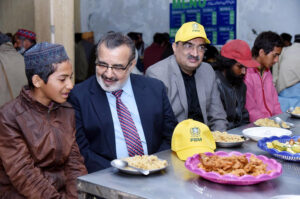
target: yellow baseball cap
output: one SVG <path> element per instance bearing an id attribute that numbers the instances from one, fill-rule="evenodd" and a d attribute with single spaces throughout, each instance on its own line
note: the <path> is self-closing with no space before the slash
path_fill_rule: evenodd
<path id="1" fill-rule="evenodd" d="M 192 21 L 193 22 L 189 22 L 182 24 L 182 25 L 178 30 L 175 36 L 175 42 L 180 42 L 178 41 L 184 42 L 188 41 L 192 39 L 200 37 L 205 39 L 206 43 L 209 44 L 211 43 L 209 39 L 207 38 L 206 33 L 204 27 L 200 24 L 196 22 Z"/>
<path id="2" fill-rule="evenodd" d="M 208 126 L 200 122 L 191 119 L 187 119 L 179 123 L 176 127 L 173 133 L 171 147 L 174 152 L 176 152 L 178 157 L 182 160 L 186 160 L 187 158 L 192 156 L 197 153 L 212 152 L 216 149 L 216 144 L 212 134 Z"/>

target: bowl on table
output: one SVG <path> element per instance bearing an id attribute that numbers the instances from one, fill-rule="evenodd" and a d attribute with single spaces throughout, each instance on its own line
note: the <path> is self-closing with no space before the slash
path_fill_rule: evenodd
<path id="1" fill-rule="evenodd" d="M 295 107 L 290 107 L 287 111 L 291 116 L 292 117 L 296 118 L 300 118 L 300 107 L 297 107 L 293 108 Z"/>
<path id="2" fill-rule="evenodd" d="M 247 137 L 235 134 L 230 134 L 226 132 L 214 131 L 212 133 L 217 147 L 228 148 L 234 147 L 238 147 L 242 145 L 244 143 L 250 139 Z"/>
<path id="3" fill-rule="evenodd" d="M 253 128 L 248 128 L 243 130 L 242 132 L 244 136 L 248 137 L 253 140 L 256 141 L 257 141 L 263 138 L 275 136 L 292 135 L 292 131 L 286 129 L 274 127 L 251 127 Z"/>

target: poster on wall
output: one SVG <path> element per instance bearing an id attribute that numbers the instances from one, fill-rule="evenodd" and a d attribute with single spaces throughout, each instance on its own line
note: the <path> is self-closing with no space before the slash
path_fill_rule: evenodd
<path id="1" fill-rule="evenodd" d="M 205 29 L 207 36 L 213 45 L 221 45 L 225 44 L 227 40 L 236 39 L 236 0 L 172 0 L 172 3 L 170 3 L 170 36 L 172 43 L 175 39 L 175 35 L 177 31 L 183 23 L 191 21 L 195 21 L 203 25 Z"/>

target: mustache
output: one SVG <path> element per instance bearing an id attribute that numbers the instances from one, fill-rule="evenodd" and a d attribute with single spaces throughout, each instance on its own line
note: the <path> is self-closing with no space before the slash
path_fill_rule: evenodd
<path id="1" fill-rule="evenodd" d="M 112 81 L 119 81 L 119 79 L 114 77 L 110 78 L 107 77 L 103 74 L 101 75 L 102 79 Z"/>
<path id="2" fill-rule="evenodd" d="M 198 61 L 200 60 L 200 57 L 198 56 L 188 55 L 188 59 L 194 59 Z"/>

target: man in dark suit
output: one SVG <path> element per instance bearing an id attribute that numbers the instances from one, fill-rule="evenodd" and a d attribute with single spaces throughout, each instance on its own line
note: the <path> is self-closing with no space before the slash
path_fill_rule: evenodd
<path id="1" fill-rule="evenodd" d="M 161 81 L 154 79 L 145 77 L 138 75 L 130 74 L 136 63 L 135 54 L 135 48 L 134 44 L 130 38 L 120 33 L 108 33 L 102 37 L 97 46 L 96 75 L 75 86 L 70 95 L 69 101 L 73 106 L 76 112 L 76 128 L 77 132 L 76 136 L 80 151 L 84 157 L 86 166 L 89 173 L 109 167 L 112 159 L 136 155 L 150 154 L 170 148 L 170 143 L 173 130 L 177 123 L 168 99 L 164 85 Z M 121 96 L 116 95 L 120 90 Z M 126 120 L 122 119 L 126 114 Z"/>

